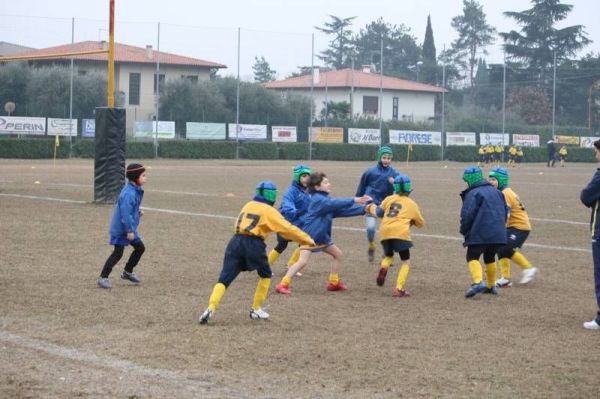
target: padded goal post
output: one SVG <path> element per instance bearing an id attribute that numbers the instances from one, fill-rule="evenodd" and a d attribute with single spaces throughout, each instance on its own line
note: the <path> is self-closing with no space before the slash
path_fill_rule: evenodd
<path id="1" fill-rule="evenodd" d="M 115 203 L 125 182 L 126 152 L 126 112 L 124 108 L 120 108 L 98 107 L 96 111 L 94 185 L 94 202 L 99 203 Z"/>

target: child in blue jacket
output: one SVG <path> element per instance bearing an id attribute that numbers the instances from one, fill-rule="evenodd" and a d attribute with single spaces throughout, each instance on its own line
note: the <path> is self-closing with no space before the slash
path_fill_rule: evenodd
<path id="1" fill-rule="evenodd" d="M 495 257 L 499 248 L 507 243 L 506 227 L 507 215 L 506 203 L 503 194 L 483 178 L 482 170 L 478 167 L 468 167 L 463 174 L 463 179 L 469 187 L 459 194 L 463 202 L 460 217 L 460 232 L 464 237 L 463 246 L 467 247 L 466 258 L 473 282 L 464 297 L 470 298 L 479 293 L 499 294 L 495 284 L 497 267 Z M 482 267 L 479 259 L 482 254 L 486 268 L 486 285 L 482 281 L 483 276 Z"/>
<path id="2" fill-rule="evenodd" d="M 355 196 L 360 198 L 364 195 L 370 196 L 376 205 L 380 205 L 385 198 L 393 194 L 393 186 L 394 178 L 400 174 L 391 165 L 393 156 L 393 152 L 391 148 L 387 146 L 382 146 L 377 153 L 377 164 L 365 171 L 361 177 Z M 375 233 L 377 226 L 376 218 L 369 214 L 365 218 L 368 243 L 368 258 L 369 262 L 374 262 L 375 246 Z"/>
<path id="3" fill-rule="evenodd" d="M 127 166 L 126 175 L 128 181 L 122 190 L 116 203 L 114 208 L 109 232 L 110 238 L 109 244 L 114 245 L 114 250 L 105 263 L 97 283 L 102 288 L 107 289 L 112 288 L 112 284 L 108 278 L 113 268 L 119 261 L 123 255 L 124 248 L 130 244 L 133 246 L 134 250 L 131 254 L 124 270 L 121 275 L 121 279 L 128 280 L 135 284 L 140 284 L 141 280 L 133 273 L 133 269 L 138 263 L 145 250 L 145 247 L 137 231 L 143 212 L 140 207 L 144 194 L 143 186 L 146 182 L 146 170 L 144 166 L 135 162 Z"/>
<path id="4" fill-rule="evenodd" d="M 292 277 L 306 265 L 313 252 L 324 252 L 331 256 L 333 260 L 327 286 L 327 291 L 345 291 L 348 287 L 340 280 L 338 272 L 341 263 L 342 251 L 332 242 L 331 233 L 333 218 L 355 216 L 365 214 L 365 204 L 372 199 L 368 195 L 352 198 L 330 198 L 331 184 L 324 173 L 320 172 L 310 174 L 309 189 L 312 194 L 303 229 L 315 242 L 315 246 L 301 246 L 300 256 L 297 262 L 290 267 L 280 283 L 276 285 L 276 292 L 283 294 L 291 294 L 290 286 Z"/>

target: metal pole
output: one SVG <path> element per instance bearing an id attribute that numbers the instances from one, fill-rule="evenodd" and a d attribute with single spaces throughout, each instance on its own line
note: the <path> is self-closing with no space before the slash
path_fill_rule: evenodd
<path id="1" fill-rule="evenodd" d="M 314 101 L 313 97 L 314 87 L 314 32 L 312 35 L 311 64 L 311 75 L 310 98 L 310 121 L 308 135 L 309 148 L 308 155 L 309 160 L 312 160 L 312 141 L 313 119 L 313 111 Z"/>
<path id="2" fill-rule="evenodd" d="M 115 4 L 115 0 L 110 0 L 109 5 L 109 38 L 108 61 L 108 77 L 107 82 L 108 86 L 107 91 L 107 106 L 110 108 L 114 107 L 114 20 Z"/>
<path id="3" fill-rule="evenodd" d="M 506 133 L 505 132 L 505 116 L 506 96 L 506 59 L 505 54 L 504 52 L 503 71 L 503 88 L 502 109 L 502 134 Z"/>
<path id="4" fill-rule="evenodd" d="M 383 91 L 383 33 L 380 37 L 380 93 L 379 116 L 379 121 L 380 141 L 380 145 L 383 145 L 382 123 Z"/>
<path id="5" fill-rule="evenodd" d="M 443 162 L 444 158 L 444 145 L 445 139 L 444 141 L 445 131 L 445 62 L 442 66 L 442 104 L 441 109 L 442 107 L 441 124 L 441 159 Z"/>
<path id="6" fill-rule="evenodd" d="M 554 139 L 555 131 L 555 116 L 556 94 L 556 51 L 554 51 L 553 70 L 554 68 L 553 75 L 553 96 L 552 117 L 552 136 Z"/>
<path id="7" fill-rule="evenodd" d="M 69 159 L 72 155 L 72 145 L 73 125 L 72 121 L 73 115 L 73 88 L 74 66 L 74 60 L 71 56 L 70 63 L 70 86 L 69 109 Z M 72 21 L 72 48 L 74 45 L 74 31 L 75 21 L 73 16 Z"/>
<path id="8" fill-rule="evenodd" d="M 240 158 L 239 157 L 239 113 L 240 105 L 239 101 L 240 97 L 240 46 L 241 34 L 241 30 L 238 26 L 238 35 L 237 58 L 237 77 L 236 100 L 236 159 Z"/>
<path id="9" fill-rule="evenodd" d="M 160 66 L 159 60 L 160 42 L 160 21 L 157 28 L 157 41 L 156 64 L 156 95 L 155 99 L 156 103 L 155 108 L 155 127 L 154 150 L 154 154 L 155 158 L 158 158 L 158 145 L 159 147 L 158 137 L 159 110 L 160 88 L 159 84 L 160 80 L 159 78 Z"/>

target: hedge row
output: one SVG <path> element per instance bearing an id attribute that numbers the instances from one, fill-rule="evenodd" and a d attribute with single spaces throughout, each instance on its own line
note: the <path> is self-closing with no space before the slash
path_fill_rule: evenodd
<path id="1" fill-rule="evenodd" d="M 197 159 L 232 159 L 236 157 L 236 143 L 231 141 L 202 141 L 170 140 L 160 142 L 157 155 L 162 158 Z M 303 160 L 309 159 L 309 143 L 239 142 L 238 155 L 240 159 Z M 41 159 L 53 157 L 53 148 L 54 140 L 50 138 L 0 138 L 0 158 Z M 337 144 L 312 143 L 312 160 L 360 161 L 373 160 L 378 146 L 371 145 Z M 444 159 L 461 162 L 476 162 L 478 158 L 478 146 L 451 146 L 444 148 Z M 127 143 L 126 152 L 128 158 L 146 159 L 154 157 L 154 147 L 152 142 L 143 142 L 136 141 Z M 410 156 L 411 161 L 437 161 L 441 159 L 441 148 L 437 146 L 414 146 Z M 72 156 L 83 158 L 95 158 L 95 139 L 73 139 Z M 569 147 L 568 160 L 572 162 L 595 162 L 594 152 L 587 148 Z M 524 162 L 545 162 L 547 155 L 546 147 L 524 149 L 525 154 Z M 408 145 L 390 145 L 394 150 L 395 160 L 407 160 Z M 69 145 L 64 139 L 57 150 L 57 158 L 69 158 Z"/>

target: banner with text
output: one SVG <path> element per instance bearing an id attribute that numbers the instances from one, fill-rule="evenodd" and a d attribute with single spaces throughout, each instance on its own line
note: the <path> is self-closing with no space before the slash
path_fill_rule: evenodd
<path id="1" fill-rule="evenodd" d="M 134 138 L 153 138 L 157 135 L 158 139 L 175 139 L 175 121 L 158 121 L 158 125 L 155 121 L 134 121 Z"/>
<path id="2" fill-rule="evenodd" d="M 441 146 L 441 132 L 408 131 L 404 130 L 390 130 L 389 135 L 390 143 L 395 144 L 429 145 Z"/>
<path id="3" fill-rule="evenodd" d="M 267 140 L 267 125 L 240 124 L 238 125 L 234 124 L 228 124 L 228 138 L 231 140 Z"/>
<path id="4" fill-rule="evenodd" d="M 353 144 L 375 144 L 379 145 L 381 142 L 381 135 L 379 129 L 348 128 L 348 143 Z"/>
<path id="5" fill-rule="evenodd" d="M 77 136 L 78 128 L 78 119 L 70 119 L 48 118 L 47 135 L 72 136 Z"/>
<path id="6" fill-rule="evenodd" d="M 38 135 L 45 135 L 46 129 L 46 118 L 28 117 L 8 117 L 2 116 L 0 119 L 0 134 L 15 134 Z"/>
<path id="7" fill-rule="evenodd" d="M 512 144 L 516 146 L 535 147 L 540 147 L 540 140 L 539 135 L 523 134 L 512 134 Z"/>
<path id="8" fill-rule="evenodd" d="M 186 139 L 196 139 L 219 140 L 226 140 L 226 125 L 222 123 L 208 123 L 190 122 L 186 122 Z"/>
<path id="9" fill-rule="evenodd" d="M 311 133 L 311 139 L 313 142 L 326 143 L 343 143 L 343 128 L 333 127 L 313 127 Z"/>
<path id="10" fill-rule="evenodd" d="M 476 133 L 472 132 L 446 132 L 446 146 L 457 145 L 467 145 L 476 146 Z"/>
<path id="11" fill-rule="evenodd" d="M 555 142 L 559 143 L 560 144 L 566 144 L 579 145 L 580 143 L 579 136 L 569 136 L 555 135 L 554 138 Z"/>
<path id="12" fill-rule="evenodd" d="M 271 131 L 272 129 L 272 142 L 297 142 L 297 130 L 295 126 L 288 127 L 286 126 L 272 126 Z"/>
<path id="13" fill-rule="evenodd" d="M 485 145 L 489 144 L 496 145 L 500 144 L 507 147 L 510 143 L 510 138 L 509 134 L 495 133 L 480 133 L 479 136 L 480 141 L 480 145 Z"/>
<path id="14" fill-rule="evenodd" d="M 82 119 L 82 137 L 95 137 L 95 119 Z"/>
<path id="15" fill-rule="evenodd" d="M 600 139 L 600 137 L 587 137 L 583 136 L 581 137 L 580 138 L 580 147 L 585 148 L 592 148 L 594 147 L 593 144 L 596 140 Z"/>

